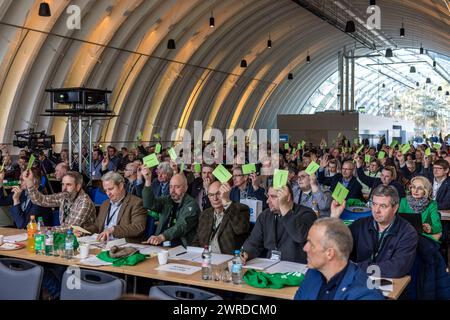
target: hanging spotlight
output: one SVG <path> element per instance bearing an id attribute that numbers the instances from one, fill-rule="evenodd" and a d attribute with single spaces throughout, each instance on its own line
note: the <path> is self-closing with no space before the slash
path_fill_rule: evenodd
<path id="1" fill-rule="evenodd" d="M 247 66 L 247 61 L 244 59 L 242 59 L 240 65 L 241 68 L 247 68 L 248 64 Z"/>
<path id="2" fill-rule="evenodd" d="M 437 90 L 438 91 L 442 91 L 442 89 L 443 91 L 442 86 L 439 86 Z"/>
<path id="3" fill-rule="evenodd" d="M 211 28 L 214 28 L 215 26 L 215 21 L 212 10 L 211 12 L 211 16 L 209 20 L 209 24 Z"/>
<path id="4" fill-rule="evenodd" d="M 270 32 L 269 34 L 269 37 L 267 41 L 267 48 L 270 48 L 268 49 L 272 48 L 272 41 L 270 36 Z"/>
<path id="5" fill-rule="evenodd" d="M 345 31 L 347 33 L 354 33 L 356 30 L 355 24 L 353 20 L 349 20 L 349 22 L 348 20 L 346 24 Z"/>
<path id="6" fill-rule="evenodd" d="M 437 61 L 433 61 L 433 68 L 436 68 L 437 63 L 435 62 Z"/>
<path id="7" fill-rule="evenodd" d="M 175 41 L 174 39 L 170 39 L 168 40 L 167 49 L 171 50 L 176 49 Z"/>
<path id="8" fill-rule="evenodd" d="M 411 66 L 410 69 L 410 73 L 416 73 L 416 69 L 415 66 Z"/>
<path id="9" fill-rule="evenodd" d="M 419 82 L 416 82 L 416 86 L 419 87 L 420 86 Z"/>
<path id="10" fill-rule="evenodd" d="M 392 49 L 388 48 L 389 49 L 386 49 L 385 57 L 387 58 L 391 58 L 393 57 L 393 53 Z"/>
<path id="11" fill-rule="evenodd" d="M 45 17 L 49 17 L 51 16 L 51 12 L 49 4 L 44 1 L 45 2 L 41 2 L 39 8 L 39 16 Z"/>
<path id="12" fill-rule="evenodd" d="M 383 82 L 382 87 L 383 88 L 385 88 L 385 84 Z"/>
<path id="13" fill-rule="evenodd" d="M 431 80 L 428 76 L 428 78 L 426 78 L 426 82 L 427 84 L 431 84 Z"/>
<path id="14" fill-rule="evenodd" d="M 312 61 L 311 60 L 309 53 L 308 51 L 306 59 L 307 64 L 308 64 Z"/>
<path id="15" fill-rule="evenodd" d="M 420 52 L 418 53 L 423 54 L 424 54 L 424 48 L 423 48 L 421 43 Z"/>
<path id="16" fill-rule="evenodd" d="M 401 38 L 405 37 L 405 30 L 403 22 L 402 23 L 402 27 L 400 29 L 400 37 L 403 37 Z"/>
<path id="17" fill-rule="evenodd" d="M 448 91 L 446 91 L 445 95 L 448 96 L 450 95 L 450 92 Z"/>
<path id="18" fill-rule="evenodd" d="M 370 0 L 369 5 L 371 6 L 375 6 L 376 4 L 376 0 Z"/>
<path id="19" fill-rule="evenodd" d="M 289 73 L 287 79 L 289 80 L 293 80 L 293 74 L 291 73 Z"/>

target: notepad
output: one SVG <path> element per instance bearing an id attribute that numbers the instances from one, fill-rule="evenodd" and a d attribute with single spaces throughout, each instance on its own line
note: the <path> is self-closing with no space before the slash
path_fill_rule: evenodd
<path id="1" fill-rule="evenodd" d="M 272 266 L 278 263 L 280 261 L 276 260 L 269 259 L 263 258 L 254 258 L 254 259 L 247 261 L 243 268 L 248 269 L 263 270 L 267 269 Z"/>

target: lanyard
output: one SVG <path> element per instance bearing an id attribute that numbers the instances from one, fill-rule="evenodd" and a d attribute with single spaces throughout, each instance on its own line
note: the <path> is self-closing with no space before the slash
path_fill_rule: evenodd
<path id="1" fill-rule="evenodd" d="M 108 214 L 106 222 L 106 226 L 109 226 L 110 223 L 115 216 L 116 214 L 119 210 L 121 206 L 121 203 L 112 213 L 111 215 L 111 202 L 109 205 Z"/>

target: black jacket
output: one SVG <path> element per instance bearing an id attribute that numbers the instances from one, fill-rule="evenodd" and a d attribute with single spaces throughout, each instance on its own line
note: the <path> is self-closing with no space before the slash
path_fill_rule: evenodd
<path id="1" fill-rule="evenodd" d="M 331 193 L 333 192 L 338 182 L 342 183 L 343 177 L 341 173 L 337 173 L 337 174 L 331 177 L 325 177 L 324 170 L 319 170 L 318 177 L 318 183 L 330 186 Z M 362 186 L 358 181 L 356 177 L 352 177 L 347 188 L 349 192 L 346 199 L 359 199 L 364 200 L 362 193 Z"/>

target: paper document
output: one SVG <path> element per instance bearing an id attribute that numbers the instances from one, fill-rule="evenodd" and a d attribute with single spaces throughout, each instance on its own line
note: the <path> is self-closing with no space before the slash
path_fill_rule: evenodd
<path id="1" fill-rule="evenodd" d="M 120 238 L 122 239 L 111 240 L 113 241 L 108 241 L 106 244 L 106 250 L 110 250 L 111 247 L 116 246 L 122 246 L 127 244 L 125 238 Z"/>
<path id="2" fill-rule="evenodd" d="M 277 263 L 278 263 L 278 260 L 274 260 L 262 258 L 257 258 L 250 260 L 242 267 L 245 268 L 259 270 L 264 270 L 272 266 Z"/>
<path id="3" fill-rule="evenodd" d="M 266 272 L 271 274 L 275 273 L 279 273 L 298 272 L 304 274 L 306 273 L 307 269 L 307 265 L 305 264 L 296 263 L 288 261 L 281 261 L 273 265 L 265 270 Z"/>
<path id="4" fill-rule="evenodd" d="M 13 243 L 25 241 L 29 238 L 28 237 L 27 233 L 22 233 L 24 234 L 19 234 L 15 235 L 7 236 L 4 237 L 3 241 L 7 243 Z"/>
<path id="5" fill-rule="evenodd" d="M 92 233 L 79 226 L 72 226 L 72 229 L 89 235 Z"/>
<path id="6" fill-rule="evenodd" d="M 187 246 L 186 249 L 181 246 L 176 247 L 176 248 L 169 250 L 169 258 L 173 260 L 177 260 L 192 261 L 199 258 L 201 259 L 202 251 L 203 253 L 203 248 L 197 247 L 193 247 Z"/>
<path id="7" fill-rule="evenodd" d="M 100 243 L 101 242 L 97 240 L 98 234 L 93 234 L 91 235 L 77 238 L 77 240 L 79 243 L 92 244 Z"/>
<path id="8" fill-rule="evenodd" d="M 159 246 L 146 245 L 130 243 L 128 243 L 122 247 L 132 247 L 138 249 L 141 254 L 153 256 L 157 255 L 157 253 L 165 249 Z"/>
<path id="9" fill-rule="evenodd" d="M 201 267 L 186 265 L 170 263 L 168 264 L 162 265 L 156 268 L 156 270 L 160 271 L 164 271 L 178 273 L 182 274 L 189 275 L 193 274 L 201 270 Z"/>
<path id="10" fill-rule="evenodd" d="M 111 264 L 113 263 L 104 261 L 98 258 L 94 255 L 90 255 L 89 258 L 80 260 L 79 263 L 83 265 L 96 266 L 102 266 L 113 265 Z"/>
<path id="11" fill-rule="evenodd" d="M 179 256 L 185 253 L 187 253 L 187 249 L 180 245 L 181 246 L 178 246 L 168 250 L 169 252 L 169 258 L 171 258 Z"/>

